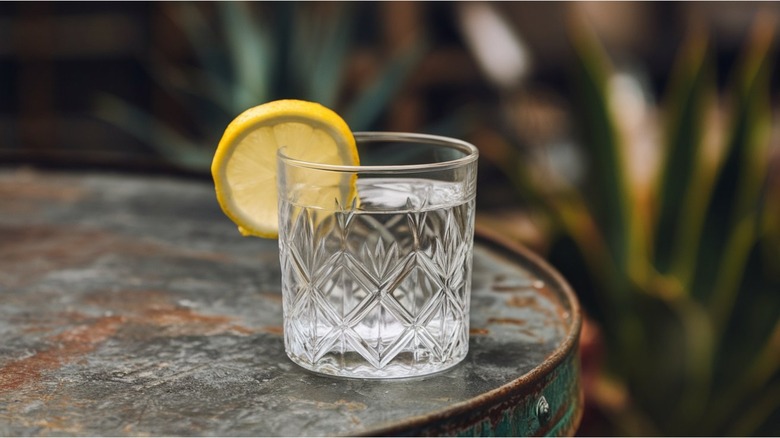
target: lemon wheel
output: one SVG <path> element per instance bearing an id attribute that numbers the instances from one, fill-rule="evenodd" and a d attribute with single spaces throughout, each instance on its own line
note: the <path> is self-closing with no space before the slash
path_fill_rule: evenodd
<path id="1" fill-rule="evenodd" d="M 286 154 L 301 160 L 323 164 L 358 165 L 359 161 L 355 140 L 346 122 L 335 112 L 317 103 L 298 100 L 277 100 L 248 109 L 233 120 L 225 130 L 215 153 L 211 169 L 218 201 L 223 211 L 237 225 L 241 235 L 274 238 L 278 237 L 278 216 L 276 178 L 277 174 L 277 150 L 284 145 Z"/>

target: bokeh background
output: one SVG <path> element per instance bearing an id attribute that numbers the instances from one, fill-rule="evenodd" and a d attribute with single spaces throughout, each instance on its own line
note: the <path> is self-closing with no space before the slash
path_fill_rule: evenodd
<path id="1" fill-rule="evenodd" d="M 415 131 L 461 137 L 478 145 L 481 155 L 477 220 L 536 250 L 561 271 L 577 291 L 587 314 L 581 345 L 586 409 L 580 435 L 780 435 L 780 76 L 777 63 L 780 3 L 728 2 L 256 2 L 41 2 L 0 2 L 0 166 L 170 174 L 208 180 L 210 159 L 226 124 L 244 109 L 272 99 L 295 98 L 319 101 L 343 115 L 353 130 Z"/>

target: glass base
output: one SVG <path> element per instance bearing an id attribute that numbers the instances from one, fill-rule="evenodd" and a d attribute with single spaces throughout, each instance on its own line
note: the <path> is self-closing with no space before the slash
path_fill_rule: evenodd
<path id="1" fill-rule="evenodd" d="M 465 348 L 453 355 L 448 360 L 440 362 L 421 362 L 414 359 L 413 354 L 400 354 L 382 368 L 377 368 L 367 363 L 359 353 L 349 352 L 342 354 L 330 354 L 323 357 L 314 364 L 287 351 L 288 357 L 295 363 L 303 368 L 318 374 L 335 377 L 362 379 L 403 379 L 427 376 L 448 370 L 464 360 L 469 350 Z"/>

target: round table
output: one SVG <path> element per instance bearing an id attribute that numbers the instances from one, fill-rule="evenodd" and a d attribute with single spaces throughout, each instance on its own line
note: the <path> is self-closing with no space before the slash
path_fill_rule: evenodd
<path id="1" fill-rule="evenodd" d="M 0 435 L 208 435 L 251 436 L 386 435 L 572 435 L 583 412 L 577 349 L 581 318 L 576 298 L 564 280 L 540 259 L 519 246 L 508 244 L 478 227 L 474 251 L 470 351 L 465 361 L 447 372 L 414 380 L 380 381 L 336 379 L 310 373 L 294 365 L 284 354 L 277 241 L 242 237 L 217 206 L 212 185 L 206 180 L 100 172 L 60 172 L 15 168 L 0 170 L 0 368 Z"/>

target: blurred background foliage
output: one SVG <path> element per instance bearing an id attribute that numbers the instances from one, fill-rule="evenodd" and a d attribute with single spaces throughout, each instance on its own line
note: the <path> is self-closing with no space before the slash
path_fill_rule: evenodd
<path id="1" fill-rule="evenodd" d="M 775 3 L 729 2 L 584 2 L 525 3 L 483 2 L 188 3 L 6 2 L 0 4 L 0 164 L 173 173 L 207 179 L 209 162 L 224 127 L 236 114 L 257 103 L 282 98 L 316 100 L 339 111 L 354 130 L 418 131 L 463 137 L 482 151 L 477 219 L 540 252 L 574 285 L 587 312 L 581 347 L 586 408 L 581 435 L 780 435 L 780 122 L 777 63 L 779 5 Z"/>

